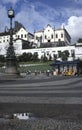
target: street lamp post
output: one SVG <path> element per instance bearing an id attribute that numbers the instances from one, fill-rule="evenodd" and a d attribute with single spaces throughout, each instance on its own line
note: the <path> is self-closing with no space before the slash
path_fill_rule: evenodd
<path id="1" fill-rule="evenodd" d="M 8 11 L 8 16 L 10 19 L 10 39 L 9 46 L 7 50 L 6 63 L 6 68 L 5 72 L 8 74 L 13 75 L 18 75 L 17 66 L 17 62 L 14 49 L 13 44 L 13 31 L 12 24 L 12 20 L 15 16 L 14 11 L 11 7 Z"/>

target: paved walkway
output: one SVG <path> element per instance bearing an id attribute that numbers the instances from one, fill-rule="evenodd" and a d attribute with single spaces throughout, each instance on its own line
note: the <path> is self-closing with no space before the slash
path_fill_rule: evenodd
<path id="1" fill-rule="evenodd" d="M 51 76 L 50 77 L 43 75 L 37 75 L 36 77 L 32 75 L 30 76 L 26 76 L 25 78 L 11 79 L 13 80 L 6 79 L 0 80 L 0 111 L 17 111 L 31 111 L 35 113 L 41 114 L 47 116 L 52 116 L 52 114 L 56 116 L 56 114 L 62 115 L 69 113 L 69 115 L 73 114 L 73 116 L 81 115 L 79 116 L 82 117 L 82 111 L 81 113 L 82 107 L 82 77 L 65 77 L 59 76 L 55 77 Z"/>
<path id="2" fill-rule="evenodd" d="M 34 81 L 32 77 L 32 80 L 27 77 L 23 79 L 16 79 L 11 81 L 7 80 L 4 80 L 4 81 L 0 83 L 0 102 L 7 103 L 7 102 L 17 103 L 34 103 L 57 104 L 82 104 L 82 77 L 73 77 L 69 78 L 65 77 L 65 79 L 61 77 L 52 77 L 54 78 L 49 77 L 45 77 L 45 80 L 44 80 L 38 76 L 37 75 Z"/>

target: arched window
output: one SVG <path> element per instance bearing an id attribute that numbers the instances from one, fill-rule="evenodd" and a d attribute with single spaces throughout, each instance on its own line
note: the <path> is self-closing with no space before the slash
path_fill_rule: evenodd
<path id="1" fill-rule="evenodd" d="M 45 40 L 47 38 L 45 34 Z"/>
<path id="2" fill-rule="evenodd" d="M 56 34 L 56 38 L 58 38 L 58 34 Z"/>
<path id="3" fill-rule="evenodd" d="M 53 38 L 53 33 L 51 36 L 52 40 Z"/>
<path id="4" fill-rule="evenodd" d="M 63 38 L 63 34 L 61 34 L 61 38 Z"/>

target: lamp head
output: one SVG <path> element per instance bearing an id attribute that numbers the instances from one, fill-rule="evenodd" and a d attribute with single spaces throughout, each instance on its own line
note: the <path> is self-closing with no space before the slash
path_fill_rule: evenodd
<path id="1" fill-rule="evenodd" d="M 11 7 L 8 11 L 8 17 L 10 18 L 14 18 L 14 14 L 15 16 L 14 11 Z"/>

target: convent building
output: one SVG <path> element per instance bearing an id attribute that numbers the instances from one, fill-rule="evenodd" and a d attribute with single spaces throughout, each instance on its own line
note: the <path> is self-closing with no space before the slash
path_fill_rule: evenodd
<path id="1" fill-rule="evenodd" d="M 13 30 L 13 44 L 15 49 L 16 55 L 20 55 L 24 53 L 24 52 L 28 53 L 30 53 L 28 52 L 33 53 L 37 52 L 40 59 L 41 57 L 41 56 L 45 54 L 47 56 L 51 55 L 53 59 L 54 54 L 55 56 L 56 54 L 58 58 L 59 51 L 60 52 L 67 50 L 68 50 L 70 54 L 69 56 L 70 60 L 72 57 L 73 52 L 75 55 L 76 60 L 77 58 L 81 58 L 82 60 L 82 46 L 78 46 L 78 43 L 77 46 L 72 44 L 71 41 L 71 37 L 70 35 L 65 28 L 66 27 L 59 28 L 61 29 L 52 28 L 51 25 L 48 24 L 45 28 L 39 31 L 34 32 L 33 34 L 27 31 L 24 26 L 20 23 L 16 21 L 15 20 L 15 24 Z M 10 31 L 6 26 L 4 32 L 1 32 L 0 35 L 0 55 L 5 55 L 6 57 L 6 52 L 9 45 L 10 39 Z"/>

